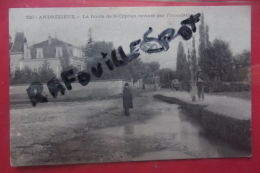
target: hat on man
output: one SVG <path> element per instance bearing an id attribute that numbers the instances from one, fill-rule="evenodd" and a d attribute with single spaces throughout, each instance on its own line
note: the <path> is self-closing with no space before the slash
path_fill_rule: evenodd
<path id="1" fill-rule="evenodd" d="M 129 86 L 129 84 L 127 83 L 125 83 L 125 86 Z"/>

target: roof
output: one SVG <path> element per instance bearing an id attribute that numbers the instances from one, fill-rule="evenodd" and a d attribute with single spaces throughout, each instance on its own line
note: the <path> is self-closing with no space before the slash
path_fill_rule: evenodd
<path id="1" fill-rule="evenodd" d="M 26 39 L 23 32 L 16 32 L 14 42 L 10 51 L 12 53 L 16 53 L 25 51 L 23 50 L 24 48 L 24 42 L 26 42 Z"/>
<path id="2" fill-rule="evenodd" d="M 32 45 L 30 49 L 31 53 L 31 57 L 32 59 L 36 59 L 37 52 L 37 48 L 42 48 L 43 50 L 43 54 L 44 58 L 55 58 L 56 52 L 56 47 L 61 47 L 62 49 L 63 58 L 64 57 L 72 57 L 72 48 L 77 46 L 74 46 L 70 44 L 60 40 L 56 38 L 51 38 L 51 44 L 49 44 L 49 40 L 48 39 L 42 42 Z"/>
<path id="3" fill-rule="evenodd" d="M 72 45 L 63 41 L 58 39 L 59 38 L 51 38 L 51 45 L 57 45 L 68 44 L 68 46 L 72 46 Z M 33 46 L 38 46 L 36 47 L 40 46 L 39 47 L 45 46 L 50 44 L 48 44 L 48 39 L 39 43 L 34 44 Z"/>
<path id="4" fill-rule="evenodd" d="M 40 58 L 36 59 L 23 59 L 19 61 L 22 62 L 26 62 L 39 61 L 43 61 L 47 60 L 49 61 L 53 61 L 57 60 L 60 61 L 60 59 L 58 58 Z"/>

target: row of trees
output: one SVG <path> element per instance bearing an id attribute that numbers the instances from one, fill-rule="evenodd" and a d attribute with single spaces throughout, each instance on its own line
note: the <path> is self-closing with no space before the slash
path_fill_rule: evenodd
<path id="1" fill-rule="evenodd" d="M 195 37 L 192 38 L 192 48 L 187 50 L 187 57 L 185 53 L 184 48 L 182 41 L 179 43 L 177 53 L 176 72 L 175 70 L 176 76 L 182 84 L 183 89 L 188 90 L 189 88 L 189 84 L 194 82 L 194 76 L 190 76 L 196 73 L 198 70 L 202 70 L 204 74 L 205 78 L 205 82 L 211 85 L 221 82 L 232 82 L 249 80 L 250 76 L 250 51 L 246 50 L 239 54 L 234 56 L 231 50 L 228 42 L 220 38 L 216 38 L 211 42 L 209 39 L 209 26 L 204 24 L 204 16 L 202 13 L 199 28 L 199 35 L 198 58 L 197 54 L 195 42 Z"/>
<path id="2" fill-rule="evenodd" d="M 249 78 L 250 70 L 250 51 L 245 50 L 240 54 L 234 56 L 230 48 L 229 43 L 219 38 L 214 39 L 211 43 L 209 39 L 209 26 L 204 24 L 204 17 L 202 13 L 201 18 L 201 22 L 199 26 L 199 39 L 198 54 L 197 54 L 195 37 L 192 38 L 192 46 L 187 51 L 187 55 L 186 55 L 183 43 L 181 41 L 178 46 L 177 55 L 176 70 L 174 71 L 168 68 L 160 69 L 160 65 L 156 62 L 146 63 L 142 62 L 139 58 L 134 60 L 125 66 L 116 68 L 112 71 L 107 68 L 101 55 L 100 52 L 108 53 L 107 58 L 111 58 L 109 53 L 115 48 L 112 42 L 98 41 L 94 41 L 91 30 L 90 29 L 87 42 L 83 47 L 86 59 L 85 60 L 85 71 L 91 74 L 91 67 L 96 67 L 97 63 L 101 63 L 103 67 L 103 74 L 100 79 L 123 79 L 128 80 L 132 79 L 135 81 L 142 77 L 145 83 L 152 83 L 152 77 L 155 73 L 160 76 L 160 81 L 167 86 L 170 86 L 170 81 L 177 78 L 182 84 L 182 88 L 185 90 L 189 90 L 190 84 L 194 82 L 195 74 L 200 69 L 204 72 L 206 83 L 212 83 L 221 81 L 228 82 L 246 80 Z M 32 70 L 26 67 L 21 70 L 18 69 L 14 72 L 10 73 L 11 84 L 26 83 L 30 83 L 34 81 L 47 82 L 50 78 L 55 76 L 54 71 L 50 68 L 50 64 L 46 61 L 39 70 Z M 62 71 L 73 69 L 77 71 L 76 67 L 71 65 L 68 58 L 61 58 L 60 61 L 62 67 Z M 120 59 L 118 52 L 116 56 Z M 93 75 L 93 79 L 96 79 Z"/>
<path id="3" fill-rule="evenodd" d="M 204 16 L 202 15 L 200 27 L 200 34 L 199 57 L 199 65 L 201 69 L 205 72 L 210 82 L 221 82 L 219 81 L 228 82 L 233 82 L 240 81 L 249 80 L 250 68 L 250 58 L 251 54 L 249 50 L 243 50 L 239 55 L 234 55 L 230 48 L 230 44 L 226 41 L 219 38 L 215 38 L 212 43 L 209 40 L 209 26 L 204 24 Z M 241 70 L 245 72 L 242 75 Z"/>
<path id="4" fill-rule="evenodd" d="M 44 83 L 45 83 L 51 79 L 52 78 L 56 76 L 52 69 L 51 70 L 50 64 L 48 61 L 44 61 L 44 62 L 40 68 L 38 69 L 32 69 L 28 67 L 27 66 L 21 69 L 17 68 L 14 72 L 10 71 L 10 84 L 29 84 L 33 82 L 38 81 Z"/>

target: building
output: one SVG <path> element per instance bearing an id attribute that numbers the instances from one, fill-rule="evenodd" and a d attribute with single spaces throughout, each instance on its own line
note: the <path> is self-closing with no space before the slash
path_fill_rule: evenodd
<path id="1" fill-rule="evenodd" d="M 23 32 L 16 32 L 14 42 L 10 50 L 10 68 L 12 72 L 17 68 L 21 69 L 27 66 L 28 67 L 34 70 L 39 71 L 44 61 L 48 61 L 55 74 L 59 77 L 62 69 L 60 62 L 61 58 L 67 58 L 70 64 L 76 67 L 79 71 L 83 70 L 84 66 L 84 58 L 81 48 L 62 41 L 57 38 L 53 38 L 49 35 L 48 39 L 39 43 L 34 44 L 29 47 L 27 41 L 26 37 L 25 37 Z"/>

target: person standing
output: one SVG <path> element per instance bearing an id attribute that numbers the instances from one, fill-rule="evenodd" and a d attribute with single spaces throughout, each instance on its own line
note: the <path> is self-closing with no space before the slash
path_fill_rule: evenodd
<path id="1" fill-rule="evenodd" d="M 198 100 L 201 100 L 201 98 L 203 102 L 204 98 L 204 79 L 203 74 L 201 70 L 200 69 L 197 73 L 196 77 L 196 81 L 195 79 L 196 83 L 198 96 Z"/>
<path id="2" fill-rule="evenodd" d="M 132 108 L 133 108 L 132 98 L 133 100 L 132 94 L 130 90 L 130 87 L 128 83 L 125 83 L 123 91 L 123 104 L 124 112 L 125 116 L 130 116 L 129 109 Z"/>

